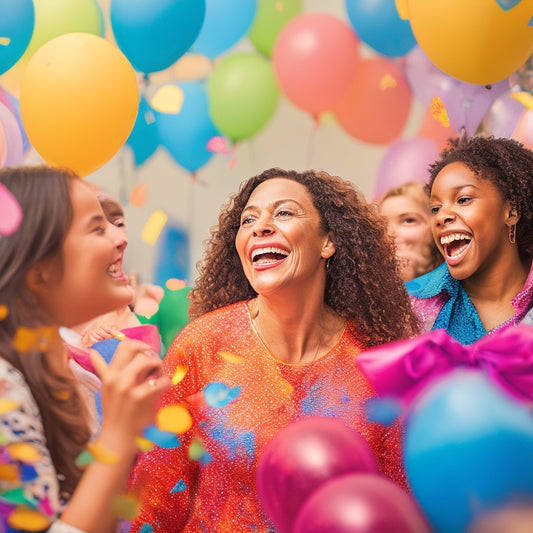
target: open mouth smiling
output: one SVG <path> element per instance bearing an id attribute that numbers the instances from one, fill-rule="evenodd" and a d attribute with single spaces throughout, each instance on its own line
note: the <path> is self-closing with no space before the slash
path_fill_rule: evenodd
<path id="1" fill-rule="evenodd" d="M 445 236 L 440 237 L 440 243 L 443 247 L 445 257 L 447 262 L 453 265 L 461 261 L 465 255 L 470 245 L 472 239 L 469 234 L 456 232 Z"/>
<path id="2" fill-rule="evenodd" d="M 269 265 L 277 263 L 285 259 L 289 255 L 289 251 L 278 247 L 265 247 L 261 248 L 257 248 L 252 251 L 250 256 L 252 261 L 256 265 Z"/>

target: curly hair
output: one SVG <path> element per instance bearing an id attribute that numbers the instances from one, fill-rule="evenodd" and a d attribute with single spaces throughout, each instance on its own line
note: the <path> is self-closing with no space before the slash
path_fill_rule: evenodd
<path id="1" fill-rule="evenodd" d="M 472 137 L 462 136 L 450 142 L 450 146 L 442 152 L 439 159 L 430 166 L 430 179 L 426 186 L 429 193 L 437 176 L 447 165 L 456 162 L 463 163 L 480 178 L 490 181 L 501 193 L 505 201 L 509 201 L 512 207 L 516 209 L 520 217 L 516 227 L 516 241 L 521 259 L 531 261 L 533 254 L 533 152 L 514 139 L 487 137 Z"/>
<path id="2" fill-rule="evenodd" d="M 406 290 L 398 275 L 393 242 L 387 235 L 386 222 L 373 205 L 369 204 L 350 182 L 322 171 L 309 170 L 302 172 L 277 168 L 271 168 L 241 184 L 239 191 L 222 208 L 217 226 L 212 228 L 203 258 L 198 265 L 199 276 L 190 296 L 189 316 L 193 318 L 226 305 L 253 298 L 257 295 L 245 276 L 235 245 L 235 240 L 240 224 L 240 216 L 252 193 L 258 185 L 272 178 L 283 178 L 293 180 L 305 186 L 320 217 L 323 231 L 331 233 L 336 252 L 331 258 L 327 274 L 324 301 L 343 318 L 353 320 L 357 325 L 358 333 L 367 339 L 367 344 L 371 346 L 411 336 L 418 332 L 418 321 L 412 310 Z"/>

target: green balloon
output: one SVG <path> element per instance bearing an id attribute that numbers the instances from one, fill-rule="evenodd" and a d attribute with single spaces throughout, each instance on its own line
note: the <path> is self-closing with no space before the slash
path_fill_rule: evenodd
<path id="1" fill-rule="evenodd" d="M 302 12 L 302 0 L 258 0 L 256 15 L 253 23 L 248 33 L 248 38 L 257 50 L 266 56 L 271 57 L 276 39 L 282 28 L 293 18 Z"/>
<path id="2" fill-rule="evenodd" d="M 221 133 L 234 141 L 250 138 L 255 134 L 269 121 L 277 106 L 281 94 L 270 62 L 264 58 L 254 53 L 237 53 L 224 57 L 211 73 L 207 86 L 211 119 Z"/>

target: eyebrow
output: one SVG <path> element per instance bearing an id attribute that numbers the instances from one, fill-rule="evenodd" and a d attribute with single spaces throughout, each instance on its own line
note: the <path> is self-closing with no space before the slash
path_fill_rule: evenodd
<path id="1" fill-rule="evenodd" d="M 88 221 L 86 225 L 88 228 L 96 224 L 99 224 L 106 221 L 106 218 L 102 215 L 93 215 Z"/>
<path id="2" fill-rule="evenodd" d="M 270 203 L 269 206 L 271 206 L 275 208 L 282 204 L 287 202 L 291 202 L 297 204 L 300 208 L 304 208 L 303 207 L 297 200 L 290 198 L 286 198 L 284 199 L 280 199 Z M 250 210 L 257 209 L 258 209 L 258 206 L 252 205 L 247 205 L 243 210 L 243 212 Z"/>

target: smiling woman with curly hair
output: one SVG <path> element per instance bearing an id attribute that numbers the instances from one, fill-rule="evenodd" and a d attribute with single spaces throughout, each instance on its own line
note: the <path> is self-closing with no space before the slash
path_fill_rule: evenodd
<path id="1" fill-rule="evenodd" d="M 392 242 L 387 236 L 385 222 L 349 181 L 318 171 L 295 172 L 274 168 L 248 180 L 223 209 L 208 244 L 190 306 L 191 320 L 169 348 L 164 364 L 169 376 L 184 376 L 163 398 L 163 406 L 186 406 L 192 415 L 192 428 L 185 432 L 180 448 L 157 448 L 142 455 L 134 471 L 132 486 L 143 504 L 133 531 L 140 531 L 147 522 L 157 531 L 267 532 L 274 528 L 264 514 L 256 489 L 256 463 L 268 441 L 280 430 L 299 418 L 315 415 L 333 417 L 362 434 L 377 457 L 381 471 L 403 486 L 404 482 L 398 426 L 389 428 L 366 421 L 363 404 L 375 394 L 355 364 L 356 355 L 367 347 L 415 335 L 419 326 L 399 276 Z M 189 445 L 200 439 L 209 459 L 192 462 L 188 456 Z"/>

